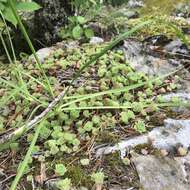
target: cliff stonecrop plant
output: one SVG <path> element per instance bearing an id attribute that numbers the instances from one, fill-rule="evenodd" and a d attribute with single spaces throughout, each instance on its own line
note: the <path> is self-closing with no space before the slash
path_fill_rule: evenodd
<path id="1" fill-rule="evenodd" d="M 59 33 L 60 37 L 64 39 L 66 38 L 70 38 L 77 39 L 86 38 L 88 39 L 94 36 L 94 34 L 93 30 L 89 27 L 88 28 L 87 22 L 88 22 L 85 17 L 81 16 L 71 16 L 73 17 L 69 17 L 69 23 L 66 27 L 61 29 Z"/>

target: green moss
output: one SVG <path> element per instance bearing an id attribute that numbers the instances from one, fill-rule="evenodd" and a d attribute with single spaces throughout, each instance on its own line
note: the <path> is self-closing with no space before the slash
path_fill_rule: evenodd
<path id="1" fill-rule="evenodd" d="M 186 20 L 182 18 L 177 20 L 176 19 L 172 17 L 168 17 L 167 15 L 164 15 L 159 12 L 160 13 L 155 12 L 155 14 L 148 16 L 150 15 L 146 15 L 136 19 L 132 19 L 128 21 L 128 23 L 131 28 L 147 20 L 153 19 L 153 22 L 148 25 L 141 30 L 134 34 L 135 36 L 141 38 L 139 39 L 143 39 L 146 37 L 163 34 L 170 38 L 174 38 L 178 35 L 177 34 L 175 29 L 171 27 L 171 24 L 175 25 L 179 29 L 183 27 L 189 27 L 190 25 Z"/>
<path id="2" fill-rule="evenodd" d="M 91 175 L 86 174 L 85 168 L 84 170 L 82 167 L 82 166 L 73 165 L 71 166 L 66 167 L 68 168 L 68 176 L 71 180 L 73 185 L 76 187 L 78 187 L 82 185 L 83 186 L 88 187 L 92 187 L 92 182 L 90 176 Z"/>
<path id="3" fill-rule="evenodd" d="M 186 3 L 189 1 L 187 0 L 146 0 L 144 1 L 145 5 L 141 10 L 141 14 L 145 15 L 154 13 L 155 12 L 161 12 L 159 13 L 170 15 L 177 4 L 182 3 Z"/>

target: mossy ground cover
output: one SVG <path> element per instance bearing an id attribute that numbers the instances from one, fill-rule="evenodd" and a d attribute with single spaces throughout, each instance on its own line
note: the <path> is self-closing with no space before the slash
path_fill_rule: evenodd
<path id="1" fill-rule="evenodd" d="M 72 184 L 77 187 L 81 186 L 85 186 L 91 189 L 94 183 L 91 176 L 93 172 L 102 171 L 105 175 L 106 187 L 110 187 L 114 182 L 126 186 L 132 184 L 138 184 L 138 179 L 132 166 L 119 158 L 108 158 L 96 159 L 94 156 L 95 147 L 104 143 L 115 143 L 124 138 L 143 133 L 152 128 L 157 121 L 162 122 L 155 114 L 160 111 L 158 104 L 163 99 L 159 95 L 176 90 L 178 86 L 179 78 L 175 76 L 170 77 L 165 80 L 156 80 L 152 82 L 153 77 L 149 77 L 142 73 L 139 73 L 133 70 L 125 58 L 122 50 L 117 47 L 103 56 L 91 66 L 87 68 L 71 87 L 67 95 L 61 102 L 56 109 L 52 110 L 43 123 L 38 142 L 33 151 L 31 161 L 28 165 L 24 179 L 28 179 L 28 188 L 31 188 L 31 178 L 40 184 L 53 177 L 58 177 L 71 179 Z M 17 62 L 17 67 L 10 65 L 1 65 L 0 72 L 0 93 L 2 98 L 0 100 L 0 134 L 6 133 L 9 130 L 18 128 L 42 112 L 52 99 L 46 90 L 42 76 L 34 63 L 30 61 Z M 68 86 L 75 74 L 85 63 L 91 56 L 99 52 L 104 48 L 106 44 L 93 46 L 84 43 L 80 48 L 74 49 L 57 49 L 48 57 L 42 65 L 49 79 L 55 96 L 57 95 Z M 15 174 L 19 161 L 30 143 L 33 136 L 33 130 L 23 136 L 19 142 L 11 144 L 11 152 L 5 162 L 4 172 Z M 131 90 L 114 91 L 111 93 L 106 92 L 110 89 L 121 89 L 144 82 L 147 83 L 141 87 Z M 42 171 L 45 164 L 45 178 L 40 182 L 39 177 Z M 102 95 L 93 96 L 93 93 L 104 92 Z M 5 158 L 3 154 L 0 161 L 4 162 Z M 124 171 L 128 173 L 121 178 Z M 68 180 L 64 183 L 71 183 Z M 164 113 L 163 107 L 161 112 Z M 88 98 L 83 98 L 88 95 Z"/>
<path id="2" fill-rule="evenodd" d="M 176 5 L 180 4 L 181 3 L 188 3 L 188 0 L 145 0 L 145 6 L 141 9 L 141 13 L 144 14 L 151 14 L 155 12 L 159 12 L 161 13 L 169 16 L 176 7 Z"/>

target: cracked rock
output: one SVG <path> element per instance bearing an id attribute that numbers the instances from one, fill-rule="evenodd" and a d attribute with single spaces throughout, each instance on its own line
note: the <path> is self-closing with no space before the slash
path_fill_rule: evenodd
<path id="1" fill-rule="evenodd" d="M 187 156 L 183 157 L 167 158 L 169 157 L 161 157 L 159 158 L 153 155 L 144 156 L 140 155 L 133 157 L 132 160 L 134 163 L 136 167 L 140 180 L 140 182 L 144 190 L 189 190 L 190 188 L 190 183 L 189 179 L 190 175 L 190 152 Z"/>
<path id="2" fill-rule="evenodd" d="M 155 128 L 147 134 L 142 135 L 135 137 L 122 141 L 117 144 L 113 146 L 104 147 L 97 150 L 96 155 L 98 157 L 105 154 L 109 154 L 115 152 L 115 151 L 119 151 L 121 152 L 121 156 L 124 157 L 126 153 L 127 149 L 135 148 L 137 145 L 151 144 L 153 148 L 160 149 L 165 149 L 168 151 L 175 150 L 176 146 L 180 145 L 185 148 L 189 148 L 190 144 L 190 120 L 182 120 L 166 119 L 164 122 L 164 126 L 162 127 Z"/>

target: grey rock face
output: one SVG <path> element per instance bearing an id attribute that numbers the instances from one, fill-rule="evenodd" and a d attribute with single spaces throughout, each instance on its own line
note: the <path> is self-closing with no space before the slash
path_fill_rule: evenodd
<path id="1" fill-rule="evenodd" d="M 126 5 L 130 8 L 134 8 L 143 7 L 144 6 L 143 1 L 139 0 L 129 0 L 128 4 Z"/>
<path id="2" fill-rule="evenodd" d="M 186 148 L 188 148 L 190 145 L 190 120 L 178 120 L 168 119 L 164 121 L 164 123 L 165 127 L 156 128 L 151 131 L 148 135 L 149 140 L 151 140 L 153 147 L 160 149 L 164 149 L 169 150 L 173 149 L 175 147 L 180 144 L 182 146 Z"/>
<path id="3" fill-rule="evenodd" d="M 164 45 L 160 42 L 162 44 L 157 44 L 159 39 L 154 39 L 147 43 L 145 42 L 141 42 L 133 40 L 128 40 L 124 41 L 123 49 L 125 54 L 126 61 L 128 61 L 132 68 L 133 68 L 137 71 L 142 72 L 148 75 L 153 75 L 158 76 L 168 74 L 173 71 L 179 66 L 184 66 L 182 65 L 186 63 L 186 59 L 188 62 L 190 54 L 190 53 L 186 46 L 183 44 L 178 40 L 173 41 L 169 43 L 163 42 L 167 44 L 163 48 L 162 45 Z M 160 53 L 156 52 L 156 50 L 159 46 L 160 50 Z M 165 57 L 163 57 L 163 53 L 164 54 L 168 55 Z"/>
<path id="4" fill-rule="evenodd" d="M 144 190 L 189 190 L 190 188 L 190 183 L 189 179 L 190 175 L 190 154 L 186 155 L 188 156 L 175 158 L 174 159 L 166 157 L 159 158 L 152 155 L 143 156 L 139 156 L 135 157 L 132 159 L 136 167 L 140 180 L 140 182 Z"/>
<path id="5" fill-rule="evenodd" d="M 176 66 L 171 64 L 167 60 L 152 56 L 143 51 L 144 47 L 142 43 L 135 41 L 125 41 L 124 43 L 124 47 L 125 57 L 126 59 L 135 70 L 145 73 L 149 75 L 161 75 L 166 74 L 172 71 L 176 68 Z M 177 65 L 179 64 L 178 62 Z"/>
<path id="6" fill-rule="evenodd" d="M 185 45 L 178 39 L 173 41 L 172 41 L 164 47 L 165 50 L 172 53 L 177 53 L 183 55 L 188 55 L 189 53 L 189 51 Z"/>
<path id="7" fill-rule="evenodd" d="M 163 127 L 155 128 L 147 134 L 146 134 L 132 138 L 122 141 L 117 144 L 113 146 L 104 147 L 97 150 L 96 154 L 97 156 L 98 157 L 104 154 L 109 154 L 116 151 L 120 151 L 121 153 L 121 157 L 125 157 L 126 151 L 130 148 L 134 148 L 139 145 L 148 144 L 151 142 L 152 147 L 159 149 L 165 149 L 169 151 L 174 149 L 176 146 L 180 145 L 186 148 L 190 147 L 190 120 L 180 120 L 168 119 L 163 122 L 165 123 Z"/>
<path id="8" fill-rule="evenodd" d="M 99 37 L 92 37 L 90 40 L 90 44 L 97 44 L 105 42 L 103 41 L 105 40 Z"/>
<path id="9" fill-rule="evenodd" d="M 39 50 L 36 52 L 36 56 L 37 55 L 40 62 L 43 63 L 44 63 L 45 58 L 46 58 L 54 51 L 53 48 L 43 48 Z M 29 60 L 34 61 L 35 61 L 34 57 L 32 54 L 29 58 Z"/>
<path id="10" fill-rule="evenodd" d="M 188 103 L 186 102 L 190 101 L 190 93 L 171 93 L 163 96 L 164 100 L 168 102 L 172 100 L 172 98 L 175 98 L 176 97 L 183 101 L 183 103 Z"/>
<path id="11" fill-rule="evenodd" d="M 190 3 L 179 3 L 181 4 L 177 5 L 175 12 L 175 15 L 179 17 L 189 18 L 190 16 Z"/>

